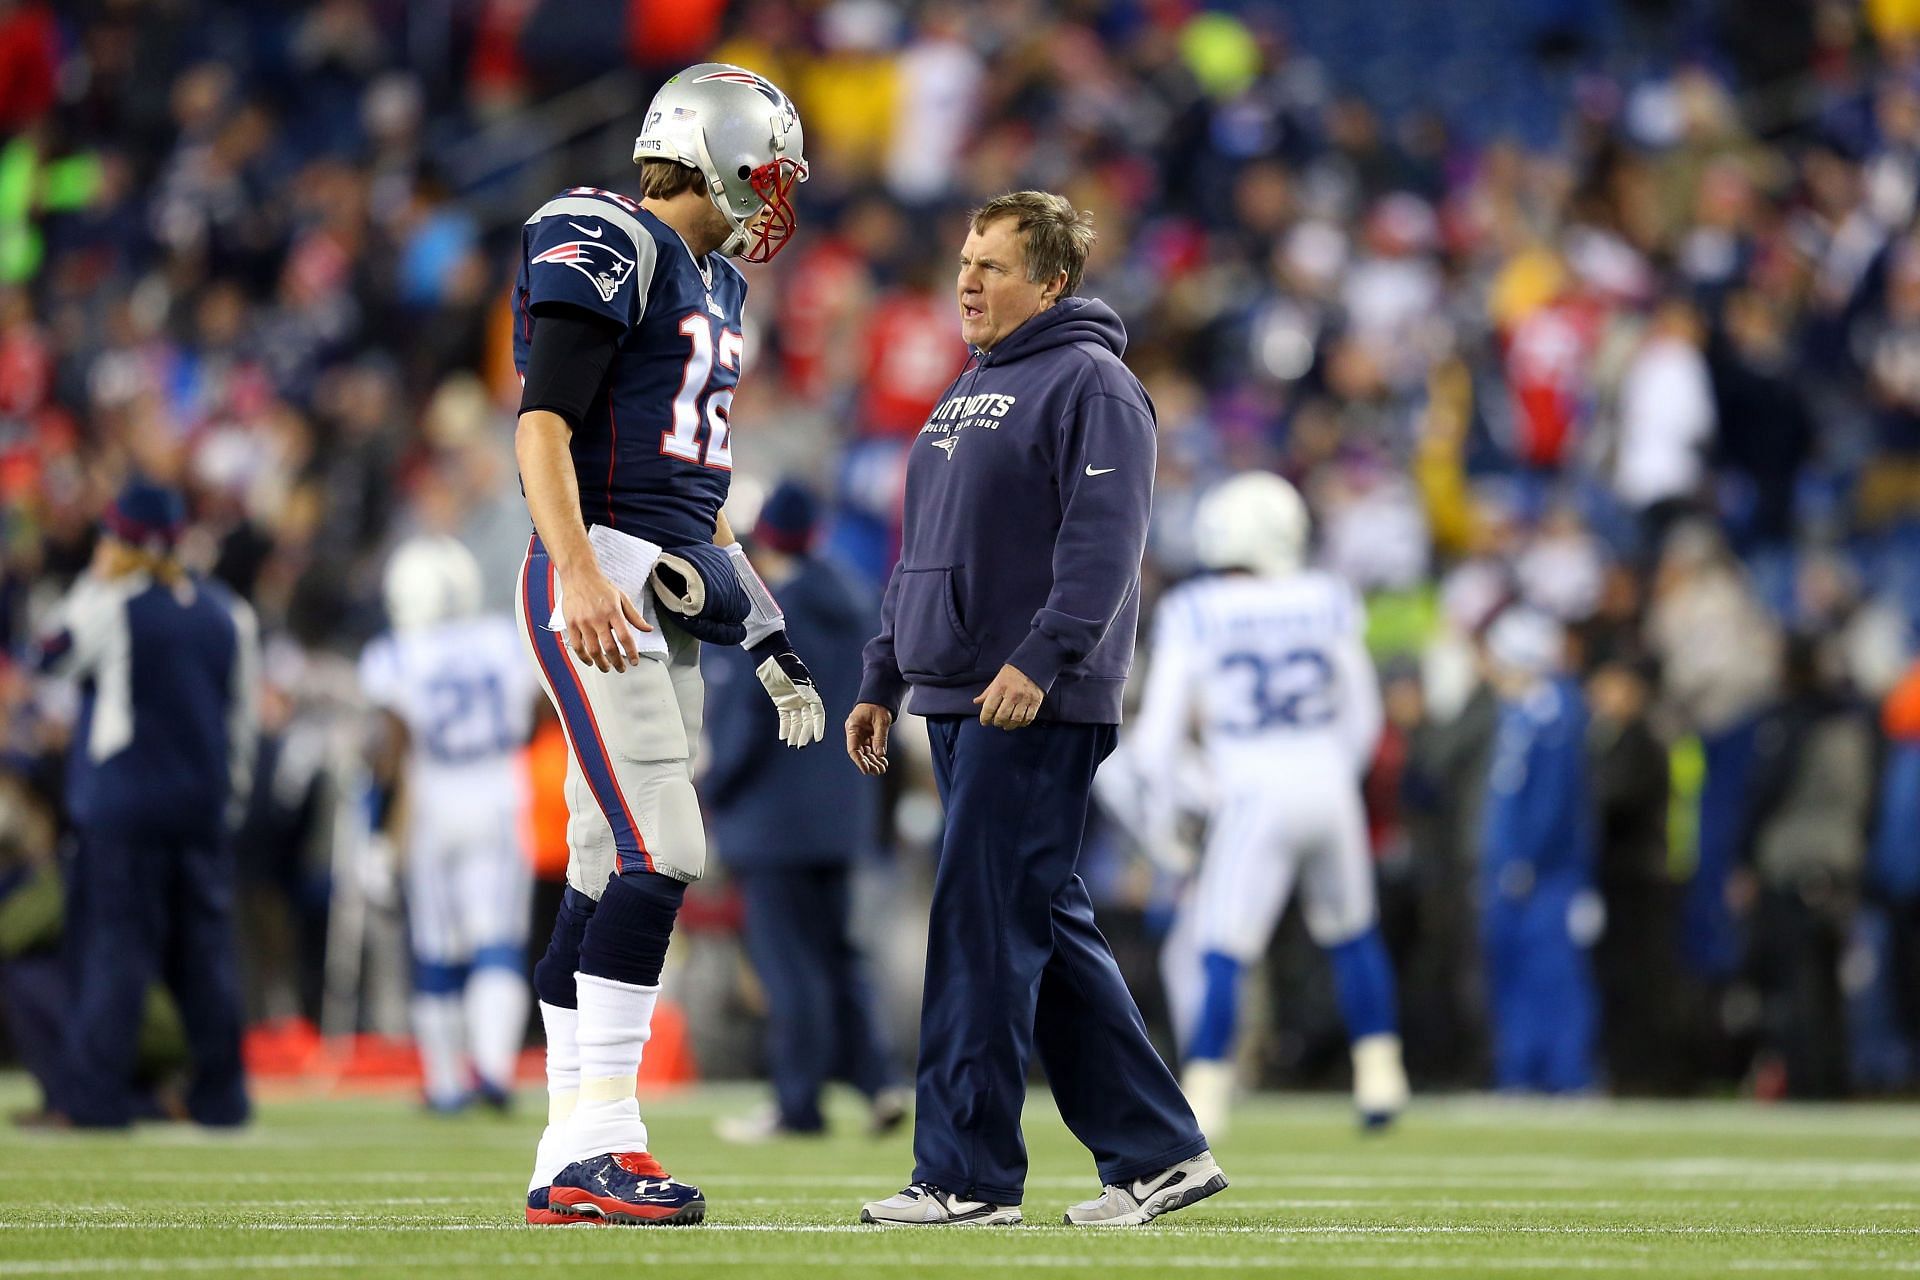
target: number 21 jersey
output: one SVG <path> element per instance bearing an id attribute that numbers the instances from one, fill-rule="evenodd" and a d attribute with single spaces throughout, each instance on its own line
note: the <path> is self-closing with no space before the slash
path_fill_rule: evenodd
<path id="1" fill-rule="evenodd" d="M 517 813 L 524 803 L 525 783 L 519 755 L 529 736 L 538 685 L 521 636 L 511 617 L 483 615 L 378 636 L 364 649 L 359 666 L 361 688 L 370 703 L 393 713 L 406 725 L 409 737 L 408 780 L 414 821 L 439 833 L 471 823 L 484 829 L 499 823 L 502 813 Z"/>

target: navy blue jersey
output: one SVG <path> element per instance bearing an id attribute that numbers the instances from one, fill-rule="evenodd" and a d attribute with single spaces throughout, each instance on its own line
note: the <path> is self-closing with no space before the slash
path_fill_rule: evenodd
<path id="1" fill-rule="evenodd" d="M 732 465 L 729 415 L 743 350 L 742 312 L 747 285 L 734 265 L 716 252 L 697 262 L 677 233 L 631 198 L 595 188 L 577 187 L 563 192 L 537 210 L 523 228 L 522 261 L 515 285 L 514 359 L 523 378 L 530 353 L 533 317 L 546 306 L 571 306 L 608 318 L 625 330 L 601 391 L 575 429 L 570 446 L 586 524 L 606 524 L 669 547 L 711 541 L 717 516 L 726 498 Z"/>

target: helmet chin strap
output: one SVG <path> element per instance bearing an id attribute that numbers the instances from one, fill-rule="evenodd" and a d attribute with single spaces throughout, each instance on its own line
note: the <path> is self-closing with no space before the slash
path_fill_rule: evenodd
<path id="1" fill-rule="evenodd" d="M 739 256 L 746 246 L 749 220 L 737 219 L 727 202 L 724 185 L 718 177 L 706 142 L 704 128 L 695 128 L 692 132 L 700 172 L 708 186 L 710 200 L 732 229 L 732 233 L 716 250 L 724 256 L 731 257 Z"/>

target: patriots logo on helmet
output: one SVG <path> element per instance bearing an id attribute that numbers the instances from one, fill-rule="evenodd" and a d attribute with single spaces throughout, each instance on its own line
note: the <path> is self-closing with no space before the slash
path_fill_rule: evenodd
<path id="1" fill-rule="evenodd" d="M 711 72 L 697 77 L 692 83 L 696 84 L 717 81 L 748 85 L 763 95 L 776 107 L 786 106 L 784 95 L 763 77 L 741 70 Z"/>
<path id="2" fill-rule="evenodd" d="M 579 271 L 591 281 L 604 302 L 610 302 L 635 268 L 635 261 L 619 253 L 606 244 L 592 240 L 567 242 L 553 247 L 533 257 L 532 264 L 559 263 Z"/>

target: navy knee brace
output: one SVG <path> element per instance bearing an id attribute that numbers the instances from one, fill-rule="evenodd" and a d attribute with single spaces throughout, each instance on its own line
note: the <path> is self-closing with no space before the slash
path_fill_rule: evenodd
<path id="1" fill-rule="evenodd" d="M 579 948 L 579 972 L 638 986 L 657 986 L 675 919 L 686 890 L 686 883 L 657 873 L 634 869 L 611 876 Z"/>

